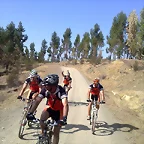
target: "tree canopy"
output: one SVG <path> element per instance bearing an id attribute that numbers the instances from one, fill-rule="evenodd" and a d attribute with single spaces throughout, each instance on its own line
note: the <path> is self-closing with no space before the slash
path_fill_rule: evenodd
<path id="1" fill-rule="evenodd" d="M 36 47 L 34 41 L 28 46 L 26 48 L 25 43 L 28 38 L 26 31 L 21 21 L 19 23 L 17 27 L 14 22 L 10 22 L 6 27 L 0 27 L 0 64 L 8 70 L 12 66 L 17 65 L 18 62 L 23 63 L 26 61 L 38 61 L 36 62 L 52 61 L 59 62 L 57 61 L 76 59 L 76 60 L 81 59 L 88 59 L 94 61 L 99 57 L 99 53 L 101 53 L 101 59 L 102 57 L 102 49 L 105 45 L 104 41 L 106 40 L 106 44 L 108 44 L 106 51 L 109 55 L 110 59 L 120 59 L 124 58 L 131 59 L 144 59 L 144 7 L 140 13 L 140 17 L 135 13 L 137 12 L 133 10 L 128 16 L 122 11 L 116 15 L 113 19 L 111 28 L 109 33 L 105 38 L 101 29 L 100 25 L 96 22 L 90 30 L 85 32 L 81 37 L 79 33 L 75 38 L 74 42 L 71 41 L 72 33 L 73 35 L 71 28 L 66 28 L 62 38 L 59 37 L 56 31 L 52 32 L 50 44 L 49 42 L 48 44 L 46 39 L 42 39 L 41 46 L 37 52 L 35 48 Z M 49 56 L 46 61 L 45 56 Z"/>

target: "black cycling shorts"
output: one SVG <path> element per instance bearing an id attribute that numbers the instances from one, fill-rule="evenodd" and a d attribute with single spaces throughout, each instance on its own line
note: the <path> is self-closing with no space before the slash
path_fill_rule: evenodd
<path id="1" fill-rule="evenodd" d="M 32 99 L 33 94 L 37 92 L 31 91 L 28 98 L 31 99 Z"/>
<path id="2" fill-rule="evenodd" d="M 56 111 L 50 108 L 48 108 L 47 111 L 49 113 L 49 117 L 50 117 L 57 122 L 59 119 L 60 121 L 60 111 L 58 111 L 60 110 Z"/>
<path id="3" fill-rule="evenodd" d="M 98 100 L 98 96 L 96 95 L 91 95 L 91 99 L 94 100 L 94 98 L 96 102 Z"/>

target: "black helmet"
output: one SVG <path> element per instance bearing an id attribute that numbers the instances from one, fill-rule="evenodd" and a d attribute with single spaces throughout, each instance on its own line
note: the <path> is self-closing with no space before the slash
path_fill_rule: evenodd
<path id="1" fill-rule="evenodd" d="M 58 85 L 59 81 L 59 76 L 56 74 L 52 74 L 47 76 L 43 79 L 42 85 Z"/>

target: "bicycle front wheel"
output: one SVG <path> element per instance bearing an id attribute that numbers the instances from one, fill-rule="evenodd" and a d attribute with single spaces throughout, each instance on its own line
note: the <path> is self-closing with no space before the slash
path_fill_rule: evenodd
<path id="1" fill-rule="evenodd" d="M 20 125 L 18 135 L 19 138 L 22 138 L 25 126 L 27 123 L 26 114 L 27 116 L 27 111 L 24 111 L 23 117 L 21 121 L 20 120 Z"/>
<path id="2" fill-rule="evenodd" d="M 44 137 L 46 138 L 39 139 L 37 143 L 35 144 L 52 144 L 49 142 L 49 138 L 48 137 Z"/>
<path id="3" fill-rule="evenodd" d="M 92 134 L 94 134 L 96 125 L 97 118 L 97 114 L 95 110 L 92 115 L 92 122 L 91 120 L 92 128 Z"/>

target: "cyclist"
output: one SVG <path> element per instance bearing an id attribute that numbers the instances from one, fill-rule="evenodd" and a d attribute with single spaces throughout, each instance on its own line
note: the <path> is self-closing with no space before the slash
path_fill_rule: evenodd
<path id="1" fill-rule="evenodd" d="M 72 79 L 70 75 L 70 71 L 69 73 L 68 69 L 66 75 L 64 75 L 64 71 L 62 71 L 62 76 L 64 77 L 63 84 L 64 82 L 64 87 L 68 95 L 69 90 L 73 87 L 71 87 Z"/>
<path id="2" fill-rule="evenodd" d="M 92 102 L 91 100 L 94 100 L 94 98 L 97 102 L 96 105 L 97 109 L 99 109 L 100 97 L 100 92 L 103 88 L 102 85 L 99 84 L 99 78 L 95 78 L 92 84 L 90 84 L 88 92 L 88 97 L 87 102 L 89 102 L 88 109 L 88 113 L 87 120 L 90 120 L 90 114 L 91 110 Z M 91 99 L 90 101 L 90 96 L 91 98 Z"/>
<path id="3" fill-rule="evenodd" d="M 63 125 L 67 124 L 67 117 L 69 108 L 68 104 L 67 95 L 64 88 L 62 86 L 58 85 L 59 81 L 59 76 L 55 74 L 50 74 L 52 75 L 48 75 L 45 79 L 44 77 L 43 83 L 44 87 L 41 90 L 41 91 L 36 98 L 36 100 L 33 105 L 30 111 L 30 113 L 28 113 L 27 118 L 29 120 L 34 120 L 36 119 L 33 114 L 33 113 L 39 104 L 42 100 L 43 98 L 47 98 L 46 108 L 43 111 L 40 118 L 40 123 L 42 131 L 42 135 L 39 137 L 40 139 L 44 137 L 43 136 L 45 130 L 45 126 L 44 121 L 45 121 L 50 117 L 59 124 L 60 121 L 61 125 Z M 59 135 L 61 126 L 55 126 L 54 129 L 54 136 L 53 143 L 51 144 L 58 144 L 59 142 Z"/>
<path id="4" fill-rule="evenodd" d="M 18 99 L 22 99 L 22 95 L 23 95 L 28 85 L 29 85 L 29 90 L 30 90 L 28 95 L 27 96 L 27 105 L 28 107 L 31 99 L 35 99 L 36 94 L 38 94 L 39 90 L 40 92 L 42 80 L 35 69 L 33 69 L 30 73 L 29 77 L 26 79 L 20 92 L 18 97 L 16 98 Z"/>

